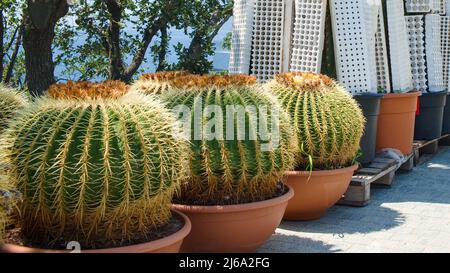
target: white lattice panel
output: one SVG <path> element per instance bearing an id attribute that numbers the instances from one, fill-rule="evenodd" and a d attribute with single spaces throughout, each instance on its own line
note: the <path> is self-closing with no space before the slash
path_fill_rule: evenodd
<path id="1" fill-rule="evenodd" d="M 450 2 L 449 0 L 445 0 L 445 5 L 446 15 L 450 15 Z"/>
<path id="2" fill-rule="evenodd" d="M 365 0 L 330 0 L 331 15 L 334 37 L 335 55 L 338 80 L 346 87 L 348 91 L 354 94 L 364 92 L 377 92 L 377 85 L 375 53 L 375 44 L 376 18 L 371 18 L 377 13 L 372 13 L 373 9 L 370 5 L 372 2 Z"/>
<path id="3" fill-rule="evenodd" d="M 412 69 L 413 85 L 414 89 L 424 92 L 427 91 L 427 80 L 426 67 L 425 46 L 425 42 L 424 15 L 416 15 L 414 16 L 405 16 L 408 32 L 409 45 L 411 62 Z"/>
<path id="4" fill-rule="evenodd" d="M 257 77 L 262 82 L 272 78 L 276 74 L 282 72 L 283 46 L 284 10 L 284 0 L 256 0 L 255 4 L 254 17 L 253 40 L 251 73 Z"/>
<path id="5" fill-rule="evenodd" d="M 441 24 L 440 15 L 430 14 L 425 16 L 425 25 L 426 29 L 425 34 L 426 51 L 426 55 L 428 74 L 428 79 L 429 91 L 441 91 L 445 89 L 444 81 L 443 76 L 443 56 L 441 50 Z"/>
<path id="6" fill-rule="evenodd" d="M 385 30 L 384 17 L 381 4 L 379 7 L 379 11 L 377 19 L 377 31 L 375 35 L 375 49 L 376 63 L 377 83 L 377 87 L 389 92 L 391 91 L 390 79 L 387 49 Z"/>
<path id="7" fill-rule="evenodd" d="M 392 81 L 392 89 L 396 92 L 407 92 L 412 90 L 412 78 L 411 63 L 409 49 L 409 44 L 407 34 L 406 22 L 405 19 L 403 2 L 398 0 L 386 0 L 386 7 L 387 11 L 390 57 Z"/>
<path id="8" fill-rule="evenodd" d="M 450 51 L 450 17 L 448 16 L 441 16 L 439 17 L 440 23 L 440 40 L 442 60 L 442 66 L 443 64 L 442 70 L 443 82 L 444 86 L 447 86 L 450 81 L 449 79 Z"/>
<path id="9" fill-rule="evenodd" d="M 405 8 L 408 13 L 427 13 L 431 11 L 431 5 L 430 1 L 435 1 L 433 0 L 405 0 Z"/>
<path id="10" fill-rule="evenodd" d="M 231 74 L 248 74 L 250 71 L 251 51 L 252 45 L 253 20 L 254 4 L 254 0 L 235 0 L 233 11 L 233 21 L 232 46 L 230 56 L 229 70 Z"/>
<path id="11" fill-rule="evenodd" d="M 309 72 L 314 72 L 319 73 L 321 67 L 323 46 L 324 44 L 324 30 L 327 4 L 327 0 L 295 0 L 295 10 L 294 27 L 292 37 L 291 59 L 290 68 L 291 71 Z"/>

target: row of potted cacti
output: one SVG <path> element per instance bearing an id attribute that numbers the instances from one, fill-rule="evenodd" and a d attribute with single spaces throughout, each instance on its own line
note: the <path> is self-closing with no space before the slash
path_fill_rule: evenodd
<path id="1" fill-rule="evenodd" d="M 328 77 L 311 73 L 289 73 L 278 75 L 267 85 L 259 85 L 253 77 L 241 75 L 225 76 L 196 76 L 179 71 L 144 75 L 131 88 L 120 82 L 89 83 L 85 82 L 60 84 L 50 87 L 46 95 L 30 103 L 22 102 L 8 109 L 18 109 L 4 118 L 11 120 L 1 138 L 3 184 L 16 187 L 22 196 L 18 204 L 19 212 L 13 215 L 20 230 L 22 246 L 7 241 L 0 248 L 6 252 L 62 251 L 70 240 L 78 242 L 84 251 L 122 252 L 183 252 L 252 252 L 271 236 L 283 218 L 293 220 L 307 220 L 319 217 L 340 198 L 347 188 L 356 165 L 355 161 L 364 127 L 364 117 L 355 100 L 341 87 Z"/>

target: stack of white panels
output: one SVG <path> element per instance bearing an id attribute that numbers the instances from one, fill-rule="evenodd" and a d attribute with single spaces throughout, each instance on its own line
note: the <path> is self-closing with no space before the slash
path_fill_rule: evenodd
<path id="1" fill-rule="evenodd" d="M 429 91 L 442 91 L 448 86 L 444 84 L 443 67 L 443 51 L 445 50 L 445 46 L 441 48 L 441 16 L 434 14 L 430 14 L 425 16 L 425 33 L 426 55 L 428 74 L 428 79 Z"/>
<path id="2" fill-rule="evenodd" d="M 377 82 L 378 88 L 388 92 L 392 91 L 391 90 L 390 79 L 388 59 L 386 39 L 385 30 L 383 10 L 382 12 L 382 7 L 380 4 L 377 23 L 377 31 L 375 35 L 375 48 L 376 64 Z"/>
<path id="3" fill-rule="evenodd" d="M 406 22 L 405 19 L 403 2 L 398 0 L 386 0 L 386 5 L 388 20 L 389 45 L 390 53 L 391 70 L 392 78 L 392 88 L 394 92 L 407 92 L 413 89 L 412 78 L 412 73 L 408 39 L 407 34 Z"/>
<path id="4" fill-rule="evenodd" d="M 262 82 L 272 79 L 275 74 L 282 72 L 283 48 L 284 30 L 284 0 L 255 0 L 254 18 L 253 27 L 253 46 L 252 51 L 251 74 L 255 75 Z"/>
<path id="5" fill-rule="evenodd" d="M 377 80 L 376 71 L 375 48 L 376 18 L 371 18 L 377 14 L 373 12 L 372 2 L 365 0 L 330 0 L 331 10 L 331 14 L 334 38 L 336 66 L 338 79 L 347 89 L 352 94 L 367 92 L 377 92 Z"/>
<path id="6" fill-rule="evenodd" d="M 425 42 L 424 15 L 416 15 L 414 16 L 405 16 L 407 25 L 409 42 L 410 55 L 412 68 L 413 84 L 415 90 L 418 90 L 423 92 L 427 91 L 427 82 L 425 48 Z"/>
<path id="7" fill-rule="evenodd" d="M 254 0 L 234 0 L 233 19 L 232 45 L 230 56 L 229 70 L 231 74 L 248 74 L 250 70 L 253 24 Z"/>
<path id="8" fill-rule="evenodd" d="M 324 33 L 327 4 L 327 0 L 295 0 L 295 10 L 294 27 L 292 37 L 291 54 L 290 71 L 311 72 L 319 73 L 321 66 L 324 41 Z"/>

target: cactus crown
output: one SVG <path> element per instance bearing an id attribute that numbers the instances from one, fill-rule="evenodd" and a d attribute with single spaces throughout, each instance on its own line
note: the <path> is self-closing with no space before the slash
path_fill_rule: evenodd
<path id="1" fill-rule="evenodd" d="M 216 88 L 223 88 L 223 89 L 235 87 L 246 87 L 254 85 L 257 83 L 256 77 L 252 76 L 237 74 L 239 75 L 209 75 L 199 76 L 193 75 L 181 77 L 177 78 L 172 81 L 174 88 L 183 89 L 207 89 L 211 87 Z"/>
<path id="2" fill-rule="evenodd" d="M 19 110 L 25 106 L 28 102 L 25 96 L 17 91 L 4 85 L 0 84 L 0 133 L 6 128 L 11 119 L 13 119 L 17 112 Z"/>
<path id="3" fill-rule="evenodd" d="M 310 73 L 298 73 L 292 72 L 278 75 L 266 85 L 269 90 L 277 95 L 284 108 L 288 111 L 295 128 L 298 140 L 299 169 L 315 167 L 321 169 L 338 168 L 350 164 L 355 157 L 359 149 L 359 142 L 364 130 L 364 116 L 356 101 L 340 86 L 327 76 Z M 313 166 L 309 166 L 312 158 Z"/>
<path id="4" fill-rule="evenodd" d="M 10 179 L 21 193 L 24 200 L 21 206 L 21 224 L 22 230 L 27 238 L 52 245 L 56 239 L 74 240 L 90 247 L 100 240 L 106 240 L 120 243 L 130 239 L 144 239 L 153 229 L 165 224 L 170 218 L 170 205 L 172 196 L 185 176 L 187 147 L 183 140 L 177 136 L 176 119 L 160 102 L 149 96 L 130 93 L 116 99 L 105 99 L 93 100 L 41 98 L 21 113 L 2 140 L 5 148 L 3 154 L 13 168 L 8 174 Z M 96 93 L 88 90 L 81 95 Z"/>
<path id="5" fill-rule="evenodd" d="M 74 82 L 70 81 L 63 84 L 55 84 L 49 87 L 48 96 L 55 99 L 81 99 L 79 100 L 88 99 L 113 99 L 121 97 L 127 93 L 129 88 L 126 84 L 120 81 L 107 81 L 98 83 L 84 82 Z"/>
<path id="6" fill-rule="evenodd" d="M 263 200 L 274 196 L 278 189 L 277 184 L 283 176 L 285 171 L 290 170 L 294 165 L 294 153 L 296 145 L 295 135 L 289 124 L 289 116 L 282 110 L 275 97 L 263 91 L 260 85 L 255 84 L 255 78 L 247 76 L 191 76 L 176 79 L 173 85 L 178 87 L 160 97 L 173 109 L 181 106 L 188 110 L 188 114 L 182 117 L 191 144 L 190 157 L 191 182 L 183 186 L 178 201 L 189 204 L 232 204 Z M 263 133 L 262 124 L 267 126 L 267 130 L 270 134 L 266 139 Z M 265 109 L 267 116 L 260 114 Z"/>
<path id="7" fill-rule="evenodd" d="M 168 71 L 166 72 L 159 72 L 155 73 L 143 74 L 132 86 L 132 90 L 145 94 L 161 94 L 166 92 L 172 87 L 171 82 L 176 78 L 190 75 L 190 73 L 183 71 Z"/>

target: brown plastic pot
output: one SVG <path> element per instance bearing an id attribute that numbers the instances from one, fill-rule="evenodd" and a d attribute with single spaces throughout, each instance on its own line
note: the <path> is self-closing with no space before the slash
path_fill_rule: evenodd
<path id="1" fill-rule="evenodd" d="M 378 118 L 377 139 L 377 143 L 376 147 L 377 151 L 386 148 L 394 148 L 399 150 L 406 155 L 411 154 L 412 151 L 415 125 L 415 120 L 418 97 L 422 94 L 419 92 L 409 92 L 411 93 L 395 94 L 393 93 L 385 95 L 381 100 L 380 114 Z"/>
<path id="2" fill-rule="evenodd" d="M 328 209 L 338 202 L 346 191 L 350 183 L 354 171 L 358 168 L 357 164 L 350 167 L 335 170 L 315 171 L 310 172 L 306 171 L 293 171 L 287 172 L 287 179 L 285 183 L 294 189 L 295 195 L 289 202 L 285 213 L 283 219 L 294 221 L 313 220 L 322 217 Z"/>
<path id="3" fill-rule="evenodd" d="M 294 195 L 293 189 L 289 187 L 289 191 L 283 195 L 279 197 L 264 201 L 245 204 L 218 206 L 194 206 L 174 204 L 174 208 L 186 214 L 190 219 L 192 223 L 192 231 L 184 241 L 182 245 L 181 252 L 188 253 L 236 253 L 253 252 L 265 242 L 274 232 L 279 225 L 281 221 L 288 202 Z"/>
<path id="4" fill-rule="evenodd" d="M 102 249 L 85 250 L 81 250 L 81 253 L 178 253 L 184 239 L 189 233 L 191 230 L 191 223 L 187 216 L 177 211 L 173 210 L 173 212 L 181 217 L 185 223 L 182 229 L 175 233 L 167 237 L 157 240 L 145 243 L 122 247 Z M 70 253 L 72 250 L 61 250 L 43 249 L 27 247 L 9 244 L 0 245 L 0 253 Z"/>

